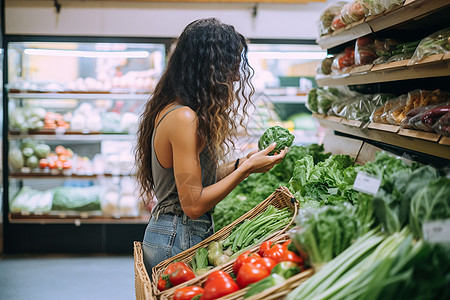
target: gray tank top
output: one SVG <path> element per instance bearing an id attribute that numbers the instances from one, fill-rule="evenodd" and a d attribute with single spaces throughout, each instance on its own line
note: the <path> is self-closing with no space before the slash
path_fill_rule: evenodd
<path id="1" fill-rule="evenodd" d="M 176 106 L 165 113 L 156 126 L 153 132 L 151 141 L 152 149 L 152 173 L 154 180 L 154 188 L 156 197 L 158 200 L 158 204 L 153 208 L 152 215 L 157 216 L 160 214 L 169 213 L 178 215 L 182 215 L 183 211 L 180 203 L 174 176 L 173 168 L 166 168 L 162 167 L 157 158 L 154 145 L 154 139 L 157 128 L 161 122 L 170 112 L 184 106 Z M 206 148 L 200 153 L 199 158 L 200 158 L 202 183 L 203 187 L 211 185 L 216 182 L 216 174 L 217 168 L 214 160 L 207 148 Z"/>

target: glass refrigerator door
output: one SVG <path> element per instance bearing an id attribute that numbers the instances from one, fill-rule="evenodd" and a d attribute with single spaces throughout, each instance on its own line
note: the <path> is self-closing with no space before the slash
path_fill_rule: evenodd
<path id="1" fill-rule="evenodd" d="M 165 44 L 125 43 L 19 42 L 10 42 L 8 46 L 8 74 L 9 186 L 10 218 L 14 221 L 30 218 L 53 219 L 63 222 L 65 218 L 80 218 L 86 222 L 96 218 L 111 218 L 108 222 L 121 218 L 142 218 L 146 211 L 139 202 L 133 175 L 134 158 L 132 149 L 135 138 L 139 116 L 165 65 Z"/>

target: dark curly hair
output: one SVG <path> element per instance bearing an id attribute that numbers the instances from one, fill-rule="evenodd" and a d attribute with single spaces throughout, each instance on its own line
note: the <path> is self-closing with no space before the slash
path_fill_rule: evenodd
<path id="1" fill-rule="evenodd" d="M 196 113 L 198 120 L 198 126 L 197 133 L 200 141 L 206 143 L 207 148 L 216 160 L 216 164 L 226 156 L 234 145 L 233 140 L 237 134 L 238 126 L 245 128 L 243 122 L 247 115 L 246 111 L 249 105 L 253 105 L 250 99 L 254 92 L 254 88 L 250 81 L 254 73 L 247 59 L 248 48 L 244 36 L 237 32 L 233 26 L 225 24 L 214 18 L 196 20 L 188 24 L 176 42 L 175 47 L 170 55 L 166 68 L 158 83 L 141 116 L 137 136 L 137 143 L 135 150 L 137 178 L 141 191 L 140 197 L 145 201 L 153 198 L 154 192 L 154 180 L 152 175 L 151 144 L 151 139 L 155 126 L 155 121 L 159 112 L 169 104 L 178 99 L 182 104 L 191 108 Z"/>

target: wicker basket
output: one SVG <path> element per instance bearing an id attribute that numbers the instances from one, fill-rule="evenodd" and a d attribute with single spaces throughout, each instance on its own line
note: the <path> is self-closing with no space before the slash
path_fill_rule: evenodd
<path id="1" fill-rule="evenodd" d="M 156 299 L 152 295 L 152 290 L 151 283 L 149 279 L 148 274 L 145 268 L 143 260 L 142 248 L 141 247 L 141 242 L 135 241 L 134 244 L 134 259 L 135 281 L 135 290 L 136 300 L 152 300 Z"/>
<path id="2" fill-rule="evenodd" d="M 245 300 L 270 299 L 281 299 L 292 290 L 298 286 L 304 281 L 311 276 L 315 272 L 311 269 L 302 272 L 288 279 L 282 284 L 269 288 Z M 241 300 L 250 287 L 246 287 L 226 296 L 219 298 L 221 300 Z M 160 295 L 160 300 L 172 300 L 174 291 L 183 286 L 181 284 L 173 289 L 165 291 Z M 189 285 L 193 285 L 202 286 L 206 280 L 210 272 L 202 276 L 197 277 L 189 282 Z M 284 233 L 269 239 L 275 243 L 282 243 L 289 240 L 288 234 Z M 232 261 L 215 269 L 224 271 L 228 273 L 232 272 L 233 261 Z M 253 253 L 259 251 L 259 246 L 254 246 L 250 251 Z"/>
<path id="3" fill-rule="evenodd" d="M 211 236 L 195 246 L 169 259 L 162 262 L 152 269 L 152 286 L 154 295 L 160 296 L 165 295 L 166 299 L 171 299 L 173 292 L 180 287 L 191 285 L 195 282 L 206 280 L 206 278 L 211 272 L 222 269 L 232 267 L 232 261 L 229 262 L 221 266 L 214 268 L 205 274 L 197 277 L 182 284 L 162 292 L 157 289 L 157 281 L 167 266 L 175 260 L 189 263 L 199 247 L 206 247 L 211 242 L 224 240 L 230 234 L 234 227 L 242 222 L 246 219 L 252 219 L 264 212 L 269 205 L 272 205 L 277 208 L 291 207 L 294 211 L 294 215 L 288 225 L 284 228 L 271 234 L 264 240 L 268 240 L 281 235 L 291 226 L 298 212 L 298 203 L 286 187 L 280 187 L 266 199 L 256 206 L 251 210 L 230 224 L 220 230 Z M 251 250 L 257 249 L 260 245 L 255 245 Z"/>

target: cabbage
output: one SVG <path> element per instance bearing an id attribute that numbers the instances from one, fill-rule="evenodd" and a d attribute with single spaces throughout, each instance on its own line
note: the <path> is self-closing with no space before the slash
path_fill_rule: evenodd
<path id="1" fill-rule="evenodd" d="M 13 149 L 9 152 L 8 159 L 9 166 L 15 171 L 17 171 L 21 169 L 24 165 L 24 159 L 22 153 L 23 152 L 19 149 L 15 148 L 16 149 Z"/>

